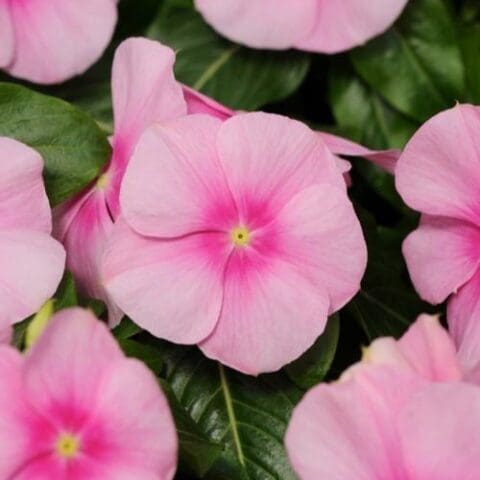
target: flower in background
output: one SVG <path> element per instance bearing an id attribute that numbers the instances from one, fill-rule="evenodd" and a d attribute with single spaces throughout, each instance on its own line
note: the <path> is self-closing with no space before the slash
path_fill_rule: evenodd
<path id="1" fill-rule="evenodd" d="M 237 114 L 224 122 L 207 115 L 190 115 L 163 126 L 154 126 L 143 135 L 127 169 L 121 192 L 122 219 L 117 223 L 108 243 L 103 268 L 103 279 L 107 289 L 119 305 L 135 322 L 155 335 L 181 344 L 198 344 L 206 355 L 250 375 L 275 370 L 301 355 L 323 331 L 328 315 L 338 310 L 358 291 L 366 263 L 366 248 L 359 222 L 348 199 L 344 182 L 333 156 L 315 132 L 299 122 L 280 116 L 261 113 Z"/>
<path id="2" fill-rule="evenodd" d="M 187 110 L 181 87 L 175 80 L 173 74 L 174 52 L 160 43 L 140 38 L 132 38 L 123 42 L 117 49 L 113 63 L 112 80 L 112 87 L 114 118 L 114 132 L 111 141 L 113 151 L 111 160 L 106 170 L 96 183 L 69 201 L 57 208 L 54 213 L 54 235 L 64 244 L 67 251 L 67 267 L 73 274 L 81 292 L 91 297 L 103 300 L 108 307 L 111 327 L 115 325 L 121 320 L 122 313 L 104 290 L 99 278 L 99 266 L 105 243 L 119 214 L 119 190 L 125 169 L 136 144 L 143 131 L 154 122 L 175 118 L 186 114 Z"/>
<path id="3" fill-rule="evenodd" d="M 117 20 L 117 0 L 1 0 L 0 5 L 0 67 L 12 75 L 33 82 L 45 84 L 59 83 L 84 72 L 99 58 L 110 42 Z"/>
<path id="4" fill-rule="evenodd" d="M 43 161 L 37 152 L 23 144 L 8 138 L 0 137 L 0 257 L 1 271 L 0 294 L 0 329 L 3 339 L 7 338 L 9 327 L 36 312 L 54 293 L 62 277 L 65 263 L 65 252 L 61 245 L 50 236 L 51 228 L 51 212 L 42 177 Z"/>
<path id="5" fill-rule="evenodd" d="M 403 249 L 409 272 L 415 287 L 423 299 L 434 304 L 440 303 L 450 296 L 447 314 L 450 330 L 453 337 L 466 356 L 472 348 L 472 333 L 480 323 L 480 108 L 469 105 L 458 105 L 452 109 L 441 113 L 425 123 L 409 142 L 398 163 L 396 174 L 396 183 L 399 193 L 408 205 L 422 213 L 420 225 L 404 242 Z"/>
<path id="6" fill-rule="evenodd" d="M 257 0 L 253 1 L 239 0 L 195 0 L 195 6 L 209 24 L 221 34 L 233 41 L 255 48 L 278 49 L 296 48 L 302 50 L 332 54 L 353 48 L 386 31 L 400 15 L 409 0 L 281 0 Z"/>
<path id="7" fill-rule="evenodd" d="M 128 479 L 149 480 L 154 479 L 169 480 L 173 478 L 176 467 L 177 441 L 174 423 L 166 400 L 153 374 L 139 361 L 126 358 L 104 325 L 89 312 L 79 309 L 70 309 L 57 314 L 51 321 L 39 339 L 24 356 L 9 346 L 0 346 L 0 478 L 20 480 L 109 480 Z"/>
<path id="8" fill-rule="evenodd" d="M 390 338 L 377 339 L 366 352 L 363 361 L 347 370 L 338 382 L 329 385 L 323 384 L 312 389 L 296 407 L 286 434 L 286 445 L 293 467 L 301 480 L 366 480 L 379 479 L 412 480 L 430 480 L 477 479 L 480 468 L 480 378 L 473 368 L 465 368 L 457 354 L 453 342 L 435 317 L 423 315 L 398 342 Z M 478 345 L 475 354 L 477 367 L 480 364 L 480 349 Z M 478 327 L 475 341 L 480 345 Z"/>

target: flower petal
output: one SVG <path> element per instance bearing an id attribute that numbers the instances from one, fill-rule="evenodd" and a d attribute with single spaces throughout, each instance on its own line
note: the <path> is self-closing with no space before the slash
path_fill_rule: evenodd
<path id="1" fill-rule="evenodd" d="M 337 167 L 334 157 L 316 133 L 300 122 L 277 115 L 261 113 L 247 113 L 234 116 L 221 125 L 217 140 L 218 155 L 231 190 L 244 221 L 252 227 L 251 221 L 258 223 L 262 217 L 260 224 L 269 221 L 289 202 L 294 195 L 308 186 L 317 183 L 328 183 L 345 189 L 345 182 Z"/>
<path id="2" fill-rule="evenodd" d="M 2 306 L 0 316 L 0 325 L 5 326 L 17 323 L 37 311 L 55 292 L 63 274 L 65 262 L 65 251 L 59 243 L 45 233 L 31 230 L 0 230 L 0 263 L 2 267 L 0 282 L 0 302 Z"/>
<path id="3" fill-rule="evenodd" d="M 143 235 L 166 237 L 174 237 L 197 231 L 228 229 L 238 217 L 232 198 L 225 181 L 223 172 L 217 158 L 215 147 L 216 136 L 221 123 L 218 119 L 203 115 L 190 115 L 169 123 L 168 126 L 153 126 L 143 136 L 128 167 L 121 191 L 121 201 L 123 215 L 130 226 Z"/>
<path id="4" fill-rule="evenodd" d="M 371 150 L 361 145 L 347 139 L 338 136 L 323 132 L 318 132 L 318 134 L 322 139 L 333 154 L 339 155 L 359 157 L 363 157 L 384 170 L 389 173 L 394 174 L 397 162 L 401 154 L 400 150 L 393 149 L 389 150 Z"/>
<path id="5" fill-rule="evenodd" d="M 116 224 L 105 253 L 103 268 L 104 285 L 122 310 L 136 323 L 157 337 L 184 344 L 193 344 L 205 338 L 212 330 L 217 322 L 221 307 L 223 294 L 223 274 L 226 262 L 231 250 L 225 234 L 211 233 L 192 235 L 173 240 L 164 240 L 142 237 L 129 228 L 125 221 L 119 220 Z"/>
<path id="6" fill-rule="evenodd" d="M 344 190 L 328 185 L 314 185 L 297 194 L 280 212 L 273 222 L 257 233 L 264 238 L 275 239 L 274 253 L 297 268 L 304 275 L 327 292 L 330 300 L 329 314 L 338 310 L 352 298 L 360 289 L 360 283 L 366 268 L 367 256 L 366 246 L 361 227 L 352 205 Z"/>
<path id="7" fill-rule="evenodd" d="M 42 177 L 43 161 L 40 155 L 34 150 L 21 143 L 7 137 L 0 137 L 0 228 L 25 228 L 50 233 L 51 229 L 51 212 Z"/>
<path id="8" fill-rule="evenodd" d="M 415 395 L 399 416 L 398 421 L 403 453 L 409 474 L 407 478 L 418 480 L 445 479 L 476 480 L 480 469 L 480 387 L 463 383 L 430 385 Z"/>
<path id="9" fill-rule="evenodd" d="M 114 118 L 113 157 L 107 173 L 108 180 L 107 200 L 114 219 L 118 217 L 120 210 L 118 195 L 125 170 L 135 147 L 142 133 L 155 122 L 163 122 L 187 114 L 186 106 L 181 87 L 174 78 L 173 67 L 175 60 L 175 53 L 169 48 L 164 46 L 158 42 L 142 38 L 130 38 L 121 43 L 116 50 L 112 70 L 112 89 Z"/>
<path id="10" fill-rule="evenodd" d="M 112 328 L 119 323 L 123 314 L 108 294 L 101 283 L 100 272 L 101 261 L 107 240 L 113 229 L 113 222 L 107 208 L 104 191 L 94 187 L 73 200 L 59 206 L 54 212 L 54 235 L 65 247 L 67 254 L 67 268 L 74 276 L 79 291 L 89 297 L 102 300 L 107 305 L 109 314 L 109 323 Z"/>
<path id="11" fill-rule="evenodd" d="M 327 292 L 319 285 L 315 285 L 304 277 L 291 265 L 280 260 L 272 261 L 251 249 L 247 252 L 233 252 L 225 274 L 225 290 L 221 314 L 217 326 L 211 335 L 199 345 L 204 354 L 242 372 L 255 375 L 260 373 L 274 371 L 294 360 L 307 350 L 324 330 L 327 319 L 329 303 Z"/>
<path id="12" fill-rule="evenodd" d="M 217 102 L 211 98 L 185 85 L 182 85 L 183 93 L 187 106 L 188 114 L 194 114 L 201 113 L 210 115 L 224 121 L 236 114 L 234 111 Z"/>
<path id="13" fill-rule="evenodd" d="M 10 10 L 8 2 L 2 1 L 4 2 L 0 2 L 0 31 L 2 36 L 2 40 L 0 43 L 0 68 L 5 68 L 10 64 L 13 58 L 15 47 L 15 43 L 14 32 Z"/>
<path id="14" fill-rule="evenodd" d="M 459 220 L 437 217 L 423 216 L 419 228 L 410 234 L 404 242 L 402 249 L 413 284 L 423 299 L 435 304 L 441 303 L 452 293 L 456 292 L 476 271 L 480 263 L 480 229 L 472 224 Z"/>
<path id="15" fill-rule="evenodd" d="M 368 367 L 357 371 L 355 375 L 347 380 L 329 385 L 323 384 L 309 391 L 295 409 L 288 428 L 285 441 L 289 457 L 296 472 L 302 480 L 351 480 L 393 479 L 408 478 L 402 468 L 401 452 L 398 447 L 395 429 L 395 417 L 417 386 L 416 377 L 384 367 Z"/>
<path id="16" fill-rule="evenodd" d="M 96 319 L 89 311 L 78 308 L 61 311 L 53 317 L 45 330 L 38 340 L 26 354 L 24 374 L 26 394 L 31 404 L 55 425 L 66 423 L 74 426 L 76 421 L 82 421 L 89 412 L 95 410 L 95 403 L 102 385 L 102 380 L 113 363 L 125 357 L 104 324 Z"/>
<path id="17" fill-rule="evenodd" d="M 313 30 L 305 30 L 304 39 L 296 42 L 295 47 L 304 50 L 326 53 L 336 53 L 347 50 L 364 43 L 368 40 L 386 31 L 400 15 L 409 0 L 367 0 L 358 0 L 328 1 L 319 0 L 318 4 L 315 22 Z M 297 8 L 302 8 L 297 4 Z"/>
<path id="18" fill-rule="evenodd" d="M 264 0 L 252 2 L 246 2 L 242 0 L 195 0 L 195 7 L 212 27 L 230 40 L 256 48 L 286 49 L 292 46 L 304 32 L 310 31 L 313 26 L 313 22 L 315 15 L 317 0 L 303 0 L 300 7 L 296 0 L 285 0 L 281 2 L 274 0 Z"/>
<path id="19" fill-rule="evenodd" d="M 12 21 L 15 27 L 15 53 L 14 60 L 7 69 L 10 74 L 38 83 L 58 83 L 83 72 L 99 58 L 109 43 L 117 20 L 117 5 L 111 0 L 87 0 L 77 1 L 51 0 L 47 2 L 40 0 L 30 0 L 26 2 L 10 2 Z"/>
<path id="20" fill-rule="evenodd" d="M 398 191 L 409 206 L 426 214 L 451 217 L 468 221 L 480 226 L 480 202 L 478 194 L 478 186 L 480 182 L 480 123 L 480 108 L 469 105 L 459 105 L 437 115 L 424 124 L 409 142 L 399 160 L 396 171 L 396 184 Z"/>

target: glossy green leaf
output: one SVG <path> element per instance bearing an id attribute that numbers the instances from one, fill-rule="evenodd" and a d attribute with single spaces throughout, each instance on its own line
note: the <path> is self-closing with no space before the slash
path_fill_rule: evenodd
<path id="1" fill-rule="evenodd" d="M 302 389 L 306 390 L 323 381 L 329 370 L 332 364 L 337 348 L 339 336 L 339 319 L 337 314 L 330 318 L 325 331 L 310 349 L 297 360 L 286 366 L 285 370 L 289 378 L 298 386 Z"/>
<path id="2" fill-rule="evenodd" d="M 289 465 L 283 445 L 283 438 L 293 407 L 300 399 L 302 392 L 282 373 L 261 376 L 257 378 L 242 375 L 205 358 L 196 348 L 189 348 L 170 346 L 165 353 L 164 379 L 171 387 L 178 402 L 209 440 L 222 446 L 222 453 L 205 475 L 205 479 L 252 480 L 268 480 L 272 479 L 292 480 L 296 478 Z"/>
<path id="3" fill-rule="evenodd" d="M 91 117 L 62 100 L 37 93 L 19 85 L 0 83 L 0 135 L 14 138 L 36 149 L 42 156 L 45 162 L 44 175 L 50 202 L 55 205 L 71 197 L 94 179 L 109 158 L 111 149 L 105 135 Z"/>
<path id="4" fill-rule="evenodd" d="M 157 39 L 170 46 L 177 52 L 176 75 L 179 80 L 233 108 L 249 110 L 258 108 L 265 104 L 282 99 L 296 90 L 304 79 L 309 67 L 309 54 L 293 51 L 279 52 L 252 50 L 230 42 L 222 38 L 212 30 L 194 10 L 191 1 L 168 0 L 148 32 L 149 37 Z"/>
<path id="5" fill-rule="evenodd" d="M 400 20 L 385 34 L 373 40 L 366 45 L 353 51 L 351 57 L 356 69 L 364 80 L 377 91 L 394 107 L 415 120 L 424 121 L 436 113 L 450 107 L 464 95 L 464 69 L 453 15 L 447 3 L 443 0 L 417 0 L 410 2 Z"/>
<path id="6" fill-rule="evenodd" d="M 480 23 L 475 23 L 473 24 L 464 26 L 461 31 L 461 36 L 462 52 L 466 70 L 467 94 L 468 100 L 476 104 L 480 104 Z"/>

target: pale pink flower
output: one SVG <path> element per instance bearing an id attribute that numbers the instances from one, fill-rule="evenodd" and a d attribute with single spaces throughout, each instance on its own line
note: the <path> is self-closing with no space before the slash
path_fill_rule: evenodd
<path id="1" fill-rule="evenodd" d="M 420 317 L 399 342 L 389 338 L 376 340 L 365 354 L 364 360 L 345 372 L 339 382 L 319 385 L 310 391 L 295 409 L 286 434 L 286 445 L 291 462 L 301 480 L 477 480 L 480 467 L 480 377 L 471 375 L 473 371 L 463 367 L 456 354 L 454 344 L 436 318 L 424 315 Z M 476 341 L 480 345 L 479 332 L 477 328 Z"/>
<path id="2" fill-rule="evenodd" d="M 117 0 L 0 0 L 0 67 L 14 76 L 38 83 L 49 84 L 61 82 L 83 72 L 99 59 L 111 39 L 117 19 Z"/>
<path id="3" fill-rule="evenodd" d="M 332 155 L 317 134 L 299 122 L 283 117 L 261 113 L 238 114 L 224 122 L 207 115 L 190 115 L 163 126 L 154 126 L 144 134 L 127 169 L 121 191 L 122 221 L 117 222 L 106 251 L 103 278 L 107 289 L 120 306 L 135 322 L 155 335 L 177 343 L 198 344 L 206 355 L 244 372 L 254 374 L 278 369 L 304 352 L 324 330 L 327 316 L 340 308 L 358 291 L 366 261 L 366 250 L 359 222 L 347 197 L 345 184 Z"/>
<path id="4" fill-rule="evenodd" d="M 421 127 L 408 144 L 397 166 L 396 175 L 397 189 L 407 204 L 423 214 L 419 228 L 409 235 L 403 244 L 403 251 L 412 280 L 421 297 L 431 303 L 438 304 L 450 296 L 447 315 L 452 334 L 458 346 L 465 344 L 462 350 L 469 351 L 471 338 L 470 332 L 480 321 L 480 193 L 478 187 L 480 183 L 480 108 L 469 105 L 458 105 L 452 109 L 438 114 Z"/>
<path id="5" fill-rule="evenodd" d="M 78 308 L 57 313 L 39 339 L 24 356 L 12 348 L 3 345 L 0 349 L 0 478 L 12 480 L 172 480 L 176 467 L 177 442 L 175 429 L 168 405 L 153 374 L 139 361 L 126 358 L 104 325 L 88 312 Z"/>
<path id="6" fill-rule="evenodd" d="M 7 344 L 11 342 L 12 338 L 13 330 L 11 326 L 6 326 L 8 327 L 4 327 L 0 328 L 0 344 Z"/>
<path id="7" fill-rule="evenodd" d="M 55 210 L 54 235 L 65 245 L 67 252 L 67 266 L 74 275 L 80 289 L 85 295 L 103 300 L 109 308 L 110 322 L 113 327 L 120 321 L 122 313 L 105 291 L 99 280 L 99 266 L 105 243 L 119 214 L 119 204 L 118 199 L 120 186 L 126 166 L 137 142 L 144 129 L 156 121 L 162 121 L 185 115 L 187 110 L 181 87 L 174 79 L 173 66 L 175 57 L 172 50 L 156 42 L 139 38 L 125 40 L 117 49 L 113 63 L 112 84 L 114 119 L 115 129 L 111 140 L 113 151 L 111 161 L 105 173 L 92 185 L 72 200 L 62 205 Z"/>
<path id="8" fill-rule="evenodd" d="M 401 13 L 409 0 L 254 0 L 195 0 L 195 6 L 209 24 L 222 35 L 236 42 L 255 48 L 282 49 L 292 48 L 323 53 L 337 53 L 362 44 L 387 30 Z"/>
<path id="9" fill-rule="evenodd" d="M 65 263 L 65 252 L 61 245 L 50 236 L 51 228 L 51 212 L 42 177 L 43 161 L 36 151 L 12 139 L 0 137 L 0 261 L 1 267 L 0 298 L 0 330 L 5 331 L 12 325 L 24 319 L 38 310 L 46 300 L 53 295 L 62 277 Z"/>

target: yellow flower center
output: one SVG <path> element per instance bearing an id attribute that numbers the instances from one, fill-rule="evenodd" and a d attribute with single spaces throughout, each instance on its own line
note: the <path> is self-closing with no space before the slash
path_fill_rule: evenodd
<path id="1" fill-rule="evenodd" d="M 250 233 L 248 229 L 244 227 L 237 227 L 231 231 L 231 239 L 234 245 L 238 247 L 243 247 L 249 244 L 250 240 Z"/>
<path id="2" fill-rule="evenodd" d="M 99 189 L 103 189 L 106 188 L 109 182 L 109 178 L 108 174 L 104 173 L 106 174 L 102 174 L 98 179 L 96 183 L 96 187 Z"/>
<path id="3" fill-rule="evenodd" d="M 76 456 L 79 450 L 79 440 L 74 436 L 70 434 L 62 434 L 59 438 L 56 444 L 56 453 L 60 456 L 66 459 L 70 459 Z"/>

